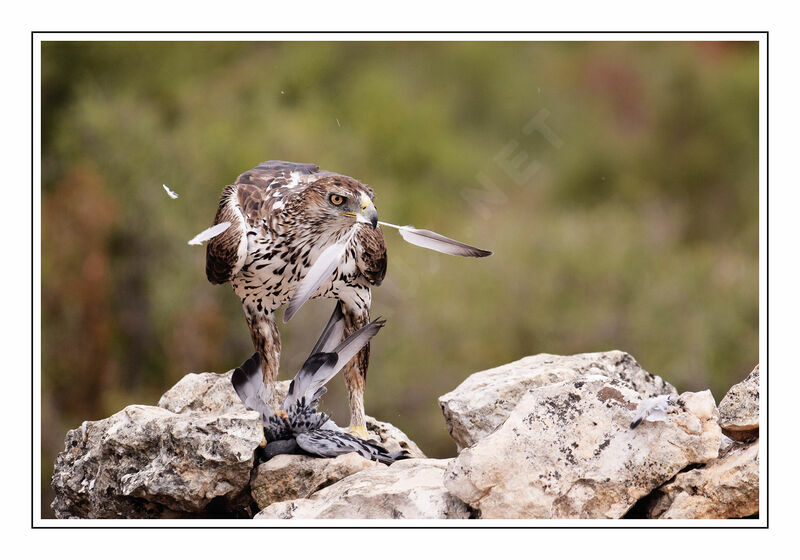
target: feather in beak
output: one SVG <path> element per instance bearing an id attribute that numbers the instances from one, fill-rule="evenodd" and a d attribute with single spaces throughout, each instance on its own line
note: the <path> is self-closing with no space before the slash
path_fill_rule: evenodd
<path id="1" fill-rule="evenodd" d="M 404 240 L 411 244 L 443 253 L 456 256 L 471 257 L 485 257 L 493 254 L 491 251 L 481 249 L 444 236 L 435 232 L 428 230 L 415 228 L 411 226 L 399 226 L 384 222 L 377 222 L 383 225 L 398 229 Z"/>

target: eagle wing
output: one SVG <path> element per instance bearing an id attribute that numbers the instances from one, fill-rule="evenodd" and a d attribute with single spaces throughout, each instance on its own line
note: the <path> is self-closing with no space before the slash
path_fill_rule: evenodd
<path id="1" fill-rule="evenodd" d="M 268 220 L 273 206 L 281 200 L 273 196 L 275 189 L 303 186 L 330 172 L 321 171 L 317 165 L 308 163 L 296 163 L 272 160 L 261 163 L 254 168 L 239 175 L 235 183 L 227 186 L 223 189 L 214 223 L 231 222 L 231 227 L 209 241 L 206 250 L 206 272 L 208 280 L 213 284 L 221 284 L 230 280 L 244 265 L 247 255 L 247 223 L 257 223 L 264 219 Z"/>

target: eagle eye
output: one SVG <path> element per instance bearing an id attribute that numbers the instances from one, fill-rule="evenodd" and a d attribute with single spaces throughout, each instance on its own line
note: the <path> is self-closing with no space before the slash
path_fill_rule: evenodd
<path id="1" fill-rule="evenodd" d="M 345 199 L 342 195 L 336 194 L 331 194 L 329 197 L 329 201 L 335 206 L 341 206 L 343 203 Z"/>

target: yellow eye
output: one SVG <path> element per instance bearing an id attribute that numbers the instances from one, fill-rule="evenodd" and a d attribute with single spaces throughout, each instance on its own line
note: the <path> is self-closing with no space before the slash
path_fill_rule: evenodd
<path id="1" fill-rule="evenodd" d="M 332 194 L 329 199 L 332 204 L 336 206 L 340 206 L 344 201 L 344 197 L 340 195 L 336 194 Z"/>

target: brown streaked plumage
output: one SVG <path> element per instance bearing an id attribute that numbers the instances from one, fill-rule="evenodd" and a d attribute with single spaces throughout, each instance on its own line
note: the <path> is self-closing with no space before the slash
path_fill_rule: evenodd
<path id="1" fill-rule="evenodd" d="M 223 189 L 214 223 L 231 222 L 231 226 L 207 244 L 206 275 L 212 284 L 230 282 L 241 301 L 254 345 L 260 356 L 266 386 L 272 389 L 277 378 L 280 353 L 280 338 L 273 313 L 289 301 L 298 284 L 323 250 L 345 237 L 353 228 L 357 228 L 337 269 L 312 296 L 336 299 L 344 314 L 346 323 L 344 336 L 348 336 L 368 323 L 371 300 L 371 286 L 380 284 L 384 278 L 387 262 L 383 234 L 377 223 L 373 190 L 353 178 L 319 169 L 317 165 L 275 161 L 267 161 L 240 175 L 234 183 Z M 363 395 L 369 359 L 368 344 L 345 366 L 344 375 L 349 394 L 352 429 L 365 437 Z M 356 223 L 353 217 L 369 215 L 368 223 Z"/>

